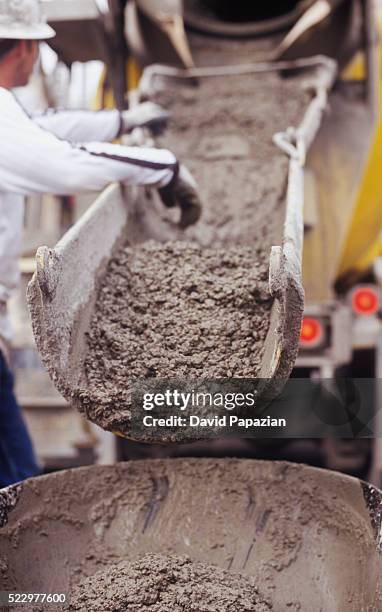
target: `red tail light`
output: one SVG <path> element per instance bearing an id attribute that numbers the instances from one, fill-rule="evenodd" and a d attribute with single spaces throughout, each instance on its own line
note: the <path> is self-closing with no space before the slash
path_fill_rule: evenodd
<path id="1" fill-rule="evenodd" d="M 300 345 L 305 348 L 314 348 L 321 344 L 324 337 L 324 332 L 322 324 L 319 320 L 311 317 L 304 317 L 301 328 L 300 341 Z"/>
<path id="2" fill-rule="evenodd" d="M 352 308 L 355 313 L 359 315 L 373 315 L 378 311 L 379 307 L 379 296 L 376 290 L 370 287 L 360 287 L 355 289 L 352 295 L 351 304 L 352 302 Z"/>

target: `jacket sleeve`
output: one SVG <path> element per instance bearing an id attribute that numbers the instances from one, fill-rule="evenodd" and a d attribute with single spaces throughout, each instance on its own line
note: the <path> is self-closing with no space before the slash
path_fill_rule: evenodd
<path id="1" fill-rule="evenodd" d="M 156 187 L 164 187 L 173 179 L 178 170 L 178 163 L 174 155 L 166 149 L 131 147 L 97 142 L 80 145 L 73 145 L 66 141 L 60 140 L 51 133 L 43 129 L 30 119 L 16 101 L 13 106 L 2 109 L 0 124 L 0 190 L 27 195 L 34 193 L 71 194 L 83 191 L 101 190 L 110 182 L 119 181 L 134 185 L 144 185 Z"/>
<path id="2" fill-rule="evenodd" d="M 51 132 L 60 139 L 67 140 L 74 142 L 81 142 L 96 141 L 105 142 L 112 141 L 120 135 L 122 121 L 120 112 L 116 110 L 92 111 L 56 111 L 50 109 L 42 114 L 35 114 L 31 116 L 34 122 L 44 129 Z"/>

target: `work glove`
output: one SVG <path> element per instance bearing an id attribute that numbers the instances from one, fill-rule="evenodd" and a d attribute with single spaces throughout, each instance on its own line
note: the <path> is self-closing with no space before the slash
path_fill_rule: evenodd
<path id="1" fill-rule="evenodd" d="M 197 184 L 192 175 L 184 165 L 179 165 L 178 170 L 169 184 L 163 187 L 158 190 L 163 203 L 167 207 L 172 207 L 179 206 L 181 213 L 179 226 L 183 229 L 197 222 L 201 215 L 202 207 L 198 192 Z"/>
<path id="2" fill-rule="evenodd" d="M 128 110 L 122 111 L 122 133 L 127 134 L 137 127 L 150 129 L 155 134 L 159 134 L 163 132 L 167 125 L 170 115 L 168 112 L 159 105 L 152 102 L 144 102 Z"/>

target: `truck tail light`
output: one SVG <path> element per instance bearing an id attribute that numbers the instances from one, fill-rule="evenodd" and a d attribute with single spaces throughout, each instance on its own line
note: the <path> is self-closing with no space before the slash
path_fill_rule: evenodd
<path id="1" fill-rule="evenodd" d="M 378 291 L 371 287 L 358 287 L 352 292 L 351 301 L 352 308 L 354 312 L 358 315 L 374 315 L 378 311 L 379 307 L 379 296 Z"/>
<path id="2" fill-rule="evenodd" d="M 320 320 L 315 318 L 307 316 L 303 318 L 301 329 L 300 338 L 300 346 L 303 348 L 316 348 L 321 345 L 324 339 L 324 331 L 323 326 Z"/>

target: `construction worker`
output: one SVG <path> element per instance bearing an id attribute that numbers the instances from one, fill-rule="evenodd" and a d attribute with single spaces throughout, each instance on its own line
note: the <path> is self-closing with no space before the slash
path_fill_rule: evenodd
<path id="1" fill-rule="evenodd" d="M 92 190 L 102 190 L 109 182 L 118 181 L 157 188 L 166 206 L 179 206 L 181 212 L 180 227 L 195 223 L 200 214 L 200 204 L 195 184 L 191 176 L 170 151 L 162 149 L 119 146 L 108 142 L 138 126 L 161 127 L 169 115 L 160 107 L 151 103 L 144 103 L 130 110 L 89 112 L 75 111 L 51 112 L 38 116 L 29 116 L 17 101 L 12 92 L 13 87 L 26 86 L 38 56 L 38 41 L 52 38 L 56 32 L 43 20 L 39 0 L 0 0 L 0 291 L 0 487 L 22 480 L 39 472 L 30 439 L 14 395 L 12 374 L 9 368 L 8 350 L 11 334 L 7 313 L 7 302 L 19 279 L 18 262 L 23 222 L 24 196 L 36 193 L 69 194 Z"/>

